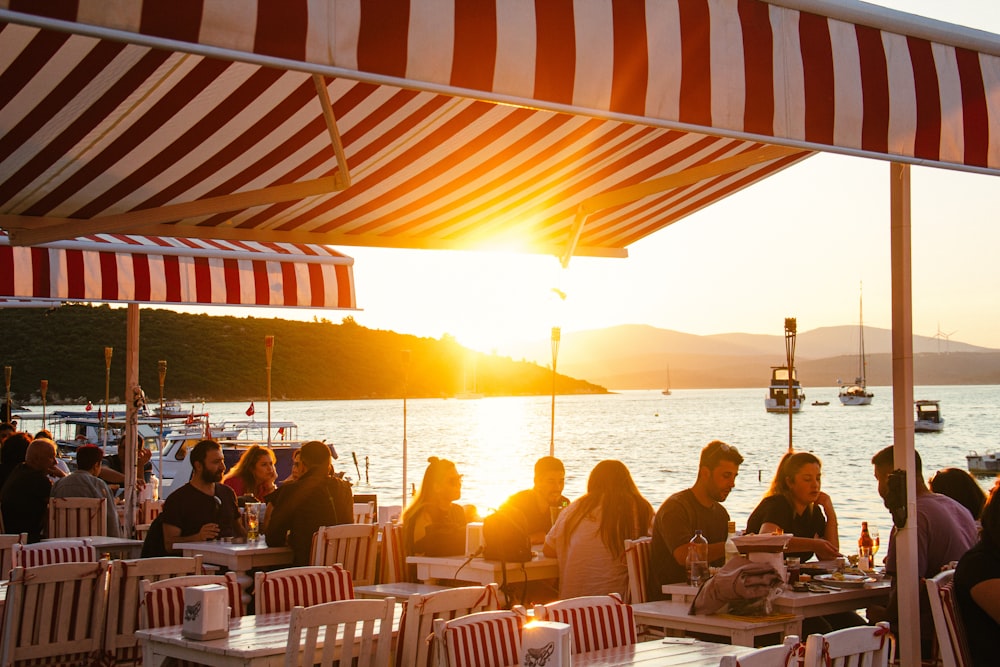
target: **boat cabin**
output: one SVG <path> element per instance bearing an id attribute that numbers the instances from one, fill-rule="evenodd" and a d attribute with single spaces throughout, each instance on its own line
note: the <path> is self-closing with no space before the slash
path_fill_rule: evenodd
<path id="1" fill-rule="evenodd" d="M 940 411 L 939 401 L 935 400 L 919 400 L 915 402 L 915 421 L 914 428 L 915 432 L 937 432 L 943 430 L 944 420 Z"/>

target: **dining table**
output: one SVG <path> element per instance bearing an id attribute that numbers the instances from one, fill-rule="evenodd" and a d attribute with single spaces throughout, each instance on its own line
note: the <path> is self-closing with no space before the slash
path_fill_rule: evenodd
<path id="1" fill-rule="evenodd" d="M 136 636 L 141 640 L 143 648 L 143 665 L 150 667 L 159 667 L 171 658 L 217 667 L 284 667 L 286 658 L 291 620 L 291 611 L 267 614 L 249 615 L 229 620 L 229 634 L 225 637 L 208 640 L 197 640 L 184 637 L 181 625 L 136 631 Z M 320 628 L 315 654 L 311 660 L 301 655 L 295 664 L 314 664 L 319 662 L 326 638 L 324 628 Z M 394 607 L 393 628 L 393 643 L 396 639 L 403 606 L 397 603 Z M 338 627 L 337 642 L 342 641 L 342 628 Z M 360 638 L 355 639 L 355 656 L 360 646 Z M 374 633 L 378 634 L 377 622 Z"/>
<path id="2" fill-rule="evenodd" d="M 755 649 L 751 647 L 713 643 L 683 637 L 661 639 L 642 642 L 630 645 L 574 654 L 572 658 L 572 667 L 618 667 L 637 666 L 650 667 L 666 665 L 673 667 L 695 667 L 718 666 L 724 656 L 741 656 Z"/>
<path id="3" fill-rule="evenodd" d="M 532 560 L 525 562 L 508 562 L 465 556 L 434 557 L 430 556 L 410 556 L 406 559 L 408 564 L 415 565 L 417 579 L 426 584 L 439 584 L 451 582 L 466 582 L 484 585 L 497 582 L 501 589 L 501 595 L 506 598 L 512 592 L 532 581 L 559 579 L 558 559 L 543 556 L 540 552 L 533 552 Z"/>
<path id="4" fill-rule="evenodd" d="M 243 592 L 244 605 L 249 604 L 253 581 L 249 571 L 256 568 L 291 566 L 293 562 L 293 553 L 290 547 L 270 547 L 261 539 L 254 541 L 235 541 L 227 539 L 219 540 L 175 543 L 175 547 L 181 550 L 183 556 L 190 557 L 201 554 L 203 563 L 222 566 L 234 572 Z"/>
<path id="5" fill-rule="evenodd" d="M 142 540 L 133 539 L 122 537 L 98 536 L 88 536 L 77 538 L 46 538 L 41 540 L 41 542 L 59 541 L 64 541 L 68 539 L 78 539 L 85 540 L 95 547 L 100 554 L 108 553 L 115 557 L 126 558 L 140 558 L 143 544 Z"/>

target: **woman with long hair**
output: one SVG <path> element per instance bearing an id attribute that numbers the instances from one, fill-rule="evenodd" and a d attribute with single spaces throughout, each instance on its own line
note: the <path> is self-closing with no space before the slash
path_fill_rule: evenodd
<path id="1" fill-rule="evenodd" d="M 461 497 L 461 478 L 454 463 L 448 460 L 430 456 L 418 493 L 403 512 L 403 544 L 406 555 L 446 556 L 463 554 L 465 548 L 466 514 L 463 507 L 453 502 Z"/>
<path id="2" fill-rule="evenodd" d="M 651 505 L 639 492 L 626 466 L 618 460 L 603 460 L 595 466 L 588 479 L 587 493 L 560 512 L 558 518 L 546 537 L 543 551 L 547 556 L 556 557 L 559 562 L 559 597 L 565 599 L 578 596 L 607 594 L 616 592 L 624 596 L 628 588 L 628 573 L 624 553 L 624 540 L 638 538 L 649 534 L 654 511 Z"/>
<path id="3" fill-rule="evenodd" d="M 973 518 L 978 522 L 987 498 L 986 494 L 975 478 L 968 472 L 959 468 L 949 467 L 940 470 L 929 479 L 929 487 L 932 492 L 948 496 L 958 502 L 969 511 Z"/>
<path id="4" fill-rule="evenodd" d="M 963 623 L 973 666 L 997 664 L 996 638 L 1000 632 L 1000 477 L 991 490 L 980 516 L 982 528 L 979 541 L 960 560 L 956 568 L 953 581 L 956 599 Z"/>
<path id="5" fill-rule="evenodd" d="M 237 497 L 253 496 L 256 502 L 263 502 L 264 498 L 275 490 L 277 475 L 275 464 L 276 458 L 274 452 L 268 448 L 258 445 L 254 445 L 246 450 L 232 470 L 228 472 L 223 481 L 228 486 L 236 493 Z"/>
<path id="6" fill-rule="evenodd" d="M 783 457 L 768 491 L 748 519 L 747 533 L 771 534 L 777 530 L 794 535 L 787 545 L 787 555 L 800 557 L 803 562 L 811 558 L 814 552 L 819 559 L 831 559 L 840 556 L 837 518 L 831 498 L 821 490 L 821 461 L 809 452 L 788 452 Z"/>

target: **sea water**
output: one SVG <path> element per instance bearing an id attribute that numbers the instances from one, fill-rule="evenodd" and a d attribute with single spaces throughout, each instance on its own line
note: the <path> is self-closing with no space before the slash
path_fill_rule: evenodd
<path id="1" fill-rule="evenodd" d="M 565 495 L 572 500 L 585 492 L 589 471 L 602 459 L 620 459 L 629 469 L 640 491 L 656 509 L 668 495 L 690 486 L 695 479 L 700 448 L 715 438 L 736 446 L 745 458 L 735 487 L 725 504 L 740 530 L 768 487 L 778 461 L 788 447 L 788 415 L 765 413 L 763 389 L 675 390 L 667 397 L 656 391 L 624 391 L 607 395 L 556 396 L 554 451 L 567 467 Z M 482 514 L 499 505 L 509 494 L 532 485 L 532 466 L 538 457 L 550 454 L 551 396 L 470 399 L 407 399 L 406 437 L 408 454 L 407 483 L 419 485 L 429 455 L 454 460 L 463 478 L 461 503 L 474 504 Z M 893 442 L 892 389 L 872 386 L 875 396 L 872 406 L 840 406 L 836 387 L 806 387 L 807 405 L 792 418 L 792 438 L 795 449 L 809 451 L 821 458 L 823 488 L 833 500 L 838 516 L 842 548 L 851 552 L 864 519 L 886 539 L 892 521 L 878 494 L 870 460 L 874 453 Z M 272 401 L 272 419 L 296 421 L 299 438 L 324 440 L 335 445 L 339 457 L 334 466 L 354 480 L 357 492 L 376 492 L 380 504 L 399 504 L 402 495 L 403 401 L 399 400 Z M 942 433 L 914 434 L 926 478 L 942 467 L 966 468 L 966 453 L 996 449 L 1000 432 L 1000 386 L 936 386 L 915 388 L 914 399 L 940 399 L 945 425 Z M 249 402 L 204 404 L 211 420 L 242 419 Z M 257 398 L 255 419 L 267 421 L 267 401 Z M 812 400 L 830 400 L 829 406 L 811 406 Z M 979 483 L 988 490 L 993 479 L 982 478 Z"/>

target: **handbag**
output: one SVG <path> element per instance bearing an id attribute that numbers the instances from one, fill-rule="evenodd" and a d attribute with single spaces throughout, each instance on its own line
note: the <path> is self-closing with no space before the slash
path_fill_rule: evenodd
<path id="1" fill-rule="evenodd" d="M 489 560 L 494 560 L 506 562 L 527 562 L 533 559 L 526 519 L 521 511 L 512 507 L 503 508 L 484 518 L 483 523 L 484 559 Z"/>

